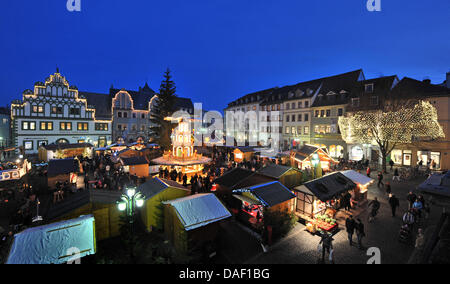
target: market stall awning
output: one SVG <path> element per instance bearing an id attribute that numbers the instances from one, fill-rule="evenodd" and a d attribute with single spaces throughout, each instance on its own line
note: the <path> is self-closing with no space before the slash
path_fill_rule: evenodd
<path id="1" fill-rule="evenodd" d="M 259 200 L 261 204 L 267 207 L 271 207 L 282 203 L 291 199 L 295 198 L 295 195 L 286 187 L 278 181 L 275 181 L 258 185 L 249 188 L 239 189 L 232 192 L 236 193 L 249 192 Z"/>
<path id="2" fill-rule="evenodd" d="M 258 201 L 243 195 L 233 194 L 232 196 L 238 199 L 251 205 L 262 205 L 261 202 Z"/>
<path id="3" fill-rule="evenodd" d="M 421 184 L 417 187 L 421 192 L 433 195 L 440 197 L 450 198 L 450 172 L 445 173 L 447 174 L 433 174 L 426 180 Z"/>
<path id="4" fill-rule="evenodd" d="M 88 255 L 95 254 L 95 221 L 93 215 L 88 215 L 79 218 L 37 227 L 31 228 L 15 235 L 11 250 L 6 263 L 9 264 L 60 264 L 65 263 L 73 258 L 72 253 L 78 253 L 80 258 Z"/>
<path id="5" fill-rule="evenodd" d="M 354 183 L 359 184 L 364 186 L 369 184 L 373 182 L 374 180 L 370 178 L 365 175 L 359 173 L 353 170 L 348 170 L 344 171 L 341 171 L 342 174 L 354 182 Z"/>
<path id="6" fill-rule="evenodd" d="M 353 189 L 357 186 L 352 180 L 348 178 L 340 172 L 336 172 L 322 177 L 305 183 L 304 186 L 308 188 L 318 199 L 324 202 L 328 201 L 336 197 L 345 192 Z"/>

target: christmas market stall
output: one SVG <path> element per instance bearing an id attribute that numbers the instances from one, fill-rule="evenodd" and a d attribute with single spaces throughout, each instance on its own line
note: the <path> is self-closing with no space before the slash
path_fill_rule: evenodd
<path id="1" fill-rule="evenodd" d="M 233 151 L 234 157 L 234 161 L 237 163 L 241 163 L 245 161 L 250 161 L 253 157 L 254 156 L 256 151 L 255 150 L 253 147 L 238 147 Z"/>
<path id="2" fill-rule="evenodd" d="M 295 188 L 294 192 L 296 196 L 295 203 L 295 208 L 297 216 L 303 220 L 307 226 L 307 230 L 313 233 L 317 231 L 332 231 L 338 228 L 337 218 L 337 214 L 343 205 L 342 202 L 346 197 L 350 202 L 351 196 L 350 191 L 353 191 L 357 186 L 355 183 L 340 172 L 336 172 L 308 182 Z"/>
<path id="3" fill-rule="evenodd" d="M 145 203 L 140 215 L 147 231 L 152 231 L 154 228 L 162 230 L 164 221 L 163 218 L 164 214 L 161 205 L 163 201 L 172 200 L 190 195 L 190 190 L 174 181 L 163 179 L 156 177 L 138 186 L 138 192 L 142 193 L 145 199 Z"/>
<path id="4" fill-rule="evenodd" d="M 148 177 L 150 173 L 148 160 L 145 157 L 141 156 L 136 156 L 138 157 L 120 158 L 120 161 L 124 168 L 124 171 L 132 176 L 136 175 L 138 177 Z"/>
<path id="5" fill-rule="evenodd" d="M 357 186 L 353 191 L 352 200 L 360 206 L 367 201 L 368 186 L 369 187 L 372 183 L 373 185 L 374 180 L 368 177 L 353 170 L 348 170 L 344 171 L 341 171 L 342 174 L 354 182 Z"/>
<path id="6" fill-rule="evenodd" d="M 279 211 L 292 212 L 294 208 L 295 195 L 286 187 L 278 181 L 274 181 L 258 185 L 247 188 L 238 189 L 233 191 L 233 197 L 241 201 L 239 219 L 250 225 L 256 229 L 260 229 L 263 223 L 264 215 L 263 213 L 265 208 L 271 211 Z"/>
<path id="7" fill-rule="evenodd" d="M 40 161 L 47 162 L 53 159 L 63 159 L 81 156 L 83 157 L 92 158 L 93 156 L 94 146 L 89 143 L 77 143 L 73 144 L 63 143 L 58 144 L 41 145 L 38 150 L 38 156 Z"/>
<path id="8" fill-rule="evenodd" d="M 333 165 L 338 164 L 338 162 L 330 156 L 326 148 L 322 147 L 318 147 L 313 145 L 305 144 L 298 150 L 292 152 L 291 157 L 293 164 L 300 169 L 304 170 L 308 168 L 310 169 L 314 168 L 316 163 L 320 163 L 321 168 L 327 172 Z"/>
<path id="9" fill-rule="evenodd" d="M 78 175 L 81 170 L 81 166 L 79 160 L 74 158 L 67 158 L 69 159 L 64 159 L 50 160 L 48 164 L 47 178 L 48 180 L 48 187 L 51 189 L 56 187 L 57 182 L 63 183 L 67 181 L 71 184 L 76 186 L 77 182 Z"/>
<path id="10" fill-rule="evenodd" d="M 231 213 L 227 209 L 213 193 L 207 194 L 198 194 L 163 202 L 165 206 L 164 211 L 164 230 L 166 238 L 173 244 L 177 252 L 184 253 L 200 248 L 207 247 L 208 244 L 214 244 L 219 232 L 219 222 L 230 217 Z"/>
<path id="11" fill-rule="evenodd" d="M 74 219 L 51 224 L 27 229 L 19 233 L 14 235 L 13 243 L 6 261 L 7 264 L 61 264 L 73 262 L 77 259 L 96 253 L 95 221 L 93 215 L 87 215 Z"/>
<path id="12" fill-rule="evenodd" d="M 301 184 L 302 180 L 302 175 L 301 171 L 297 169 L 292 167 L 274 164 L 270 164 L 258 170 L 258 173 L 262 175 L 273 179 L 278 181 L 288 188 L 291 189 Z"/>

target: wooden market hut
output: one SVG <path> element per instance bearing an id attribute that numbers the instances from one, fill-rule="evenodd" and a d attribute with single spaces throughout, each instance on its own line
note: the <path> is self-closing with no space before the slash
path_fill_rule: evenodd
<path id="1" fill-rule="evenodd" d="M 80 163 L 77 159 L 71 158 L 66 159 L 62 159 L 50 160 L 48 164 L 47 174 L 48 186 L 50 189 L 55 187 L 58 181 L 62 183 L 68 181 L 73 184 L 77 183 L 78 174 L 81 172 L 81 167 Z"/>
<path id="2" fill-rule="evenodd" d="M 302 172 L 298 169 L 291 167 L 280 165 L 274 164 L 270 164 L 257 171 L 262 175 L 273 179 L 278 181 L 288 188 L 291 189 L 301 184 L 302 180 Z"/>
<path id="3" fill-rule="evenodd" d="M 164 229 L 166 238 L 172 243 L 178 252 L 186 252 L 191 249 L 201 248 L 207 243 L 215 241 L 219 231 L 219 222 L 227 218 L 231 217 L 231 214 L 213 193 L 207 194 L 198 194 L 164 202 L 165 206 L 164 211 Z"/>
<path id="4" fill-rule="evenodd" d="M 253 186 L 259 184 L 275 181 L 276 179 L 262 175 L 256 172 L 241 168 L 234 168 L 212 182 L 216 187 L 215 193 L 223 200 L 227 203 L 231 199 L 232 191 L 241 188 Z"/>
<path id="5" fill-rule="evenodd" d="M 116 201 L 117 202 L 122 194 L 122 191 L 98 190 L 81 191 L 64 199 L 62 202 L 54 204 L 49 209 L 43 216 L 46 221 L 51 222 L 55 222 L 72 219 L 82 215 L 87 215 L 92 214 L 95 219 L 95 232 L 97 240 L 104 240 L 110 238 L 120 236 L 120 228 L 121 222 L 120 218 L 124 213 L 118 210 Z"/>
<path id="6" fill-rule="evenodd" d="M 233 152 L 234 157 L 234 161 L 237 163 L 240 163 L 246 161 L 250 161 L 255 153 L 255 149 L 252 147 L 237 147 Z"/>
<path id="7" fill-rule="evenodd" d="M 274 211 L 286 212 L 290 213 L 294 211 L 294 207 L 295 197 L 294 193 L 278 181 L 270 182 L 236 190 L 233 191 L 233 197 L 240 201 L 240 205 L 238 218 L 243 221 L 258 229 L 259 225 L 263 223 L 263 209 L 266 208 L 267 210 Z"/>
<path id="8" fill-rule="evenodd" d="M 164 215 L 162 202 L 172 200 L 190 195 L 190 190 L 174 181 L 163 179 L 156 177 L 138 186 L 138 192 L 141 192 L 144 196 L 145 200 L 145 204 L 141 211 L 141 217 L 147 231 L 151 231 L 155 228 L 161 230 L 163 229 L 164 221 Z"/>
<path id="9" fill-rule="evenodd" d="M 368 186 L 370 186 L 374 181 L 375 180 L 368 177 L 353 170 L 347 170 L 345 171 L 341 171 L 342 174 L 354 182 L 357 186 L 354 190 L 353 192 L 353 196 L 352 196 L 355 203 L 359 206 L 360 206 L 366 202 L 367 200 Z"/>
<path id="10" fill-rule="evenodd" d="M 342 194 L 354 190 L 357 186 L 352 180 L 348 178 L 340 172 L 335 172 L 317 179 L 307 182 L 293 189 L 296 196 L 295 202 L 296 214 L 302 219 L 306 221 L 310 221 L 314 219 L 315 215 L 323 214 L 331 212 L 333 219 L 340 205 L 334 200 L 339 199 Z"/>
<path id="11" fill-rule="evenodd" d="M 149 175 L 149 164 L 148 160 L 144 157 L 142 156 L 138 156 L 140 157 L 120 158 L 120 161 L 124 167 L 125 172 L 128 172 L 131 176 L 135 175 L 138 177 L 148 177 Z"/>
<path id="12" fill-rule="evenodd" d="M 338 162 L 330 156 L 326 148 L 314 146 L 315 145 L 304 144 L 300 149 L 296 151 L 292 151 L 291 155 L 291 159 L 294 166 L 300 169 L 313 168 L 312 160 L 315 154 L 317 154 L 319 158 L 320 162 L 321 168 L 326 171 L 331 168 L 331 166 L 338 163 Z"/>
<path id="13" fill-rule="evenodd" d="M 119 158 L 130 158 L 143 156 L 142 152 L 139 151 L 139 150 L 128 148 L 122 150 L 116 153 Z"/>
<path id="14" fill-rule="evenodd" d="M 76 143 L 72 144 L 64 143 L 58 144 L 41 145 L 38 150 L 38 156 L 40 161 L 47 162 L 53 159 L 63 159 L 81 156 L 89 158 L 93 157 L 94 146 L 89 143 Z"/>

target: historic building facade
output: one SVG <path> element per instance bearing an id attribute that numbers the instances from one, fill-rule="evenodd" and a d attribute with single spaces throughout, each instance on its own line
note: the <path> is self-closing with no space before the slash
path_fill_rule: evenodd
<path id="1" fill-rule="evenodd" d="M 16 100 L 11 103 L 11 122 L 13 142 L 16 147 L 23 147 L 26 154 L 33 154 L 38 152 L 39 146 L 43 144 L 62 143 L 81 143 L 85 142 L 93 144 L 95 146 L 103 146 L 111 143 L 112 138 L 111 133 L 111 129 L 112 121 L 99 119 L 96 115 L 96 111 L 94 107 L 90 105 L 85 97 L 79 94 L 77 86 L 69 85 L 67 80 L 57 71 L 43 82 L 39 82 L 35 83 L 33 91 L 29 89 L 24 91 L 22 100 Z"/>

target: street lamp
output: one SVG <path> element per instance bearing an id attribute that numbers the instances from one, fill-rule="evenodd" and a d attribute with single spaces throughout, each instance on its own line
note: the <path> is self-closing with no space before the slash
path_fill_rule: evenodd
<path id="1" fill-rule="evenodd" d="M 126 211 L 127 216 L 130 228 L 130 242 L 131 240 L 130 252 L 131 258 L 134 260 L 134 218 L 136 207 L 141 208 L 144 204 L 144 197 L 141 193 L 136 191 L 136 187 L 126 187 L 125 194 L 122 194 L 121 199 L 117 203 L 119 211 Z"/>
<path id="2" fill-rule="evenodd" d="M 118 209 L 121 211 L 126 211 L 126 213 L 129 219 L 130 224 L 132 224 L 134 220 L 133 218 L 135 213 L 136 207 L 141 208 L 144 204 L 144 197 L 141 193 L 136 191 L 136 187 L 129 187 L 125 189 L 125 194 L 122 194 L 121 199 L 121 200 L 117 202 L 118 204 Z"/>

